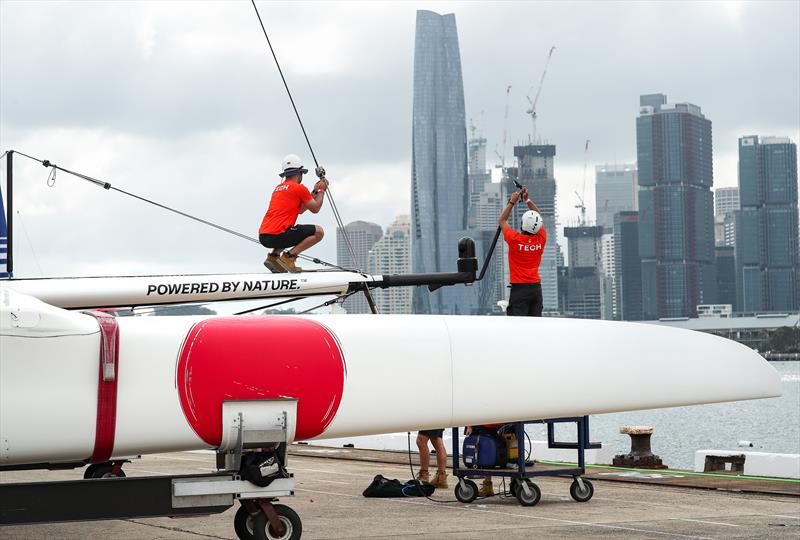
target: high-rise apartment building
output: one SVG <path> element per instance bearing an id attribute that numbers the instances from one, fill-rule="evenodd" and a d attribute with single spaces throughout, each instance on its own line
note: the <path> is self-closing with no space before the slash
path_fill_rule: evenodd
<path id="1" fill-rule="evenodd" d="M 625 163 L 621 164 L 607 164 L 596 166 L 595 171 L 596 182 L 595 193 L 597 224 L 609 230 L 613 225 L 614 215 L 621 211 L 634 211 L 638 209 L 637 167 L 635 163 Z"/>
<path id="2" fill-rule="evenodd" d="M 713 197 L 710 189 L 713 184 L 711 122 L 703 116 L 700 107 L 689 103 L 668 104 L 665 94 L 641 95 L 639 115 L 637 119 L 637 155 L 639 196 L 639 253 L 642 259 L 642 306 L 644 319 L 696 316 L 696 305 L 713 303 L 716 297 L 716 282 L 714 258 Z"/>
<path id="3" fill-rule="evenodd" d="M 747 312 L 758 311 L 795 311 L 800 307 L 798 241 L 798 197 L 797 146 L 787 137 L 769 137 L 747 136 L 739 139 L 739 184 L 741 209 L 736 214 L 736 244 L 735 249 L 738 310 Z"/>
<path id="4" fill-rule="evenodd" d="M 714 224 L 715 246 L 735 246 L 735 233 L 734 212 L 740 209 L 739 187 L 719 187 L 714 192 L 715 209 Z"/>
<path id="5" fill-rule="evenodd" d="M 454 14 L 440 15 L 430 11 L 417 11 L 415 46 L 412 134 L 412 174 L 411 197 L 412 261 L 413 271 L 422 273 L 454 271 L 458 254 L 457 244 L 459 239 L 468 234 L 469 187 L 468 182 L 466 126 L 463 85 L 456 23 Z M 476 295 L 467 286 L 442 287 L 433 294 L 423 287 L 413 288 L 413 309 L 414 313 L 468 314 L 473 312 Z"/>
<path id="6" fill-rule="evenodd" d="M 556 145 L 536 145 L 514 146 L 514 154 L 517 159 L 517 168 L 508 170 L 510 174 L 516 173 L 516 177 L 521 184 L 528 187 L 530 197 L 540 210 L 547 233 L 547 242 L 543 253 L 539 270 L 542 287 L 544 311 L 555 311 L 559 309 L 558 292 L 557 247 L 556 184 L 554 174 L 554 159 L 556 152 Z M 519 204 L 512 213 L 509 224 L 519 230 L 521 216 L 528 208 L 523 204 Z"/>
<path id="7" fill-rule="evenodd" d="M 337 228 L 337 264 L 343 268 L 367 271 L 369 263 L 369 253 L 375 244 L 382 236 L 383 232 L 381 227 L 374 223 L 362 221 L 357 221 L 344 225 L 348 238 L 355 254 L 354 260 L 344 234 L 341 228 Z M 368 303 L 363 294 L 355 294 L 344 300 L 343 307 L 350 313 L 371 313 Z"/>
<path id="8" fill-rule="evenodd" d="M 411 249 L 410 216 L 402 215 L 397 217 L 387 229 L 384 235 L 374 245 L 369 254 L 369 272 L 374 275 L 402 274 L 411 273 Z M 379 314 L 404 314 L 411 313 L 412 287 L 395 287 L 385 289 L 375 288 L 372 292 Z"/>
<path id="9" fill-rule="evenodd" d="M 642 300 L 641 261 L 639 254 L 639 213 L 634 211 L 628 211 L 615 214 L 613 228 L 614 232 L 615 268 L 614 278 L 615 282 L 616 304 L 615 319 L 633 321 L 642 319 Z"/>
<path id="10" fill-rule="evenodd" d="M 613 232 L 604 232 L 601 239 L 601 265 L 599 269 L 600 276 L 601 296 L 601 318 L 605 320 L 614 320 L 617 309 L 617 305 L 616 292 L 614 283 L 615 269 L 615 259 L 614 236 Z M 613 221 L 609 228 L 604 228 L 604 231 L 609 231 L 613 229 Z"/>

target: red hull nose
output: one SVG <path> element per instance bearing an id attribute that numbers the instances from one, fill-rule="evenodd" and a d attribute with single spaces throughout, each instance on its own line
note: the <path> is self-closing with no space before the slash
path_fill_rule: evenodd
<path id="1" fill-rule="evenodd" d="M 295 439 L 300 440 L 314 437 L 322 433 L 334 418 L 340 404 L 346 373 L 345 360 L 338 342 L 328 328 L 311 320 L 286 316 L 255 316 L 210 319 L 196 324 L 189 333 L 182 348 L 177 368 L 176 381 L 182 407 L 188 421 L 199 437 L 212 446 L 219 446 L 221 439 L 222 401 L 270 399 L 286 397 L 298 399 Z"/>

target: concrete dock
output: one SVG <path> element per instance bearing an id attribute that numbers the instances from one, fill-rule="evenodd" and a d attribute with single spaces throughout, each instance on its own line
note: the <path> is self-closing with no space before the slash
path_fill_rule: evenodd
<path id="1" fill-rule="evenodd" d="M 376 474 L 404 480 L 411 476 L 405 454 L 295 446 L 288 463 L 297 480 L 296 497 L 281 500 L 296 510 L 303 520 L 303 539 L 400 538 L 460 539 L 595 538 L 797 539 L 800 535 L 800 501 L 793 483 L 778 487 L 778 491 L 756 489 L 740 490 L 734 479 L 717 485 L 704 478 L 695 486 L 685 478 L 671 485 L 656 478 L 617 475 L 593 472 L 587 476 L 595 483 L 595 496 L 588 503 L 576 503 L 568 495 L 568 479 L 544 478 L 535 480 L 544 494 L 537 507 L 521 507 L 514 498 L 498 496 L 465 505 L 456 502 L 438 503 L 422 498 L 390 499 L 366 499 L 360 494 Z M 63 539 L 110 538 L 143 539 L 186 539 L 197 538 L 236 539 L 232 520 L 238 504 L 225 513 L 206 517 L 180 519 L 158 518 L 0 527 L 0 539 L 58 538 Z M 214 467 L 214 454 L 193 452 L 146 456 L 124 466 L 128 476 L 208 472 Z M 44 481 L 82 478 L 82 471 L 25 471 L 0 473 L 0 482 Z M 436 491 L 434 499 L 454 502 L 453 489 Z"/>

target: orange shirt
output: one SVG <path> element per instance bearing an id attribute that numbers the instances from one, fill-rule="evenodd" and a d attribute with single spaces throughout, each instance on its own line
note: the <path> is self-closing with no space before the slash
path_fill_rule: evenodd
<path id="1" fill-rule="evenodd" d="M 539 268 L 546 241 L 546 231 L 543 226 L 539 232 L 533 235 L 518 232 L 509 226 L 505 226 L 503 230 L 504 238 L 509 248 L 509 257 L 510 283 L 540 283 Z"/>
<path id="2" fill-rule="evenodd" d="M 285 180 L 274 189 L 269 206 L 259 229 L 259 234 L 280 234 L 294 225 L 300 212 L 305 204 L 313 198 L 308 189 L 304 186 L 296 182 Z"/>

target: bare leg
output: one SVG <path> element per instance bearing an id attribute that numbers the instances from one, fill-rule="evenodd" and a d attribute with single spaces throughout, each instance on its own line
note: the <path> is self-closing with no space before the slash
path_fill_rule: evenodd
<path id="1" fill-rule="evenodd" d="M 446 451 L 443 439 L 440 436 L 435 438 L 431 439 L 433 446 L 436 451 L 436 455 L 437 465 L 438 472 L 445 472 L 447 465 L 447 451 Z"/>
<path id="2" fill-rule="evenodd" d="M 420 471 L 428 471 L 430 464 L 430 453 L 428 447 L 428 443 L 429 437 L 419 434 L 418 435 L 416 441 L 418 447 L 420 458 Z"/>
<path id="3" fill-rule="evenodd" d="M 288 250 L 291 255 L 297 255 L 316 244 L 322 240 L 324 236 L 324 230 L 319 225 L 315 226 L 315 234 L 304 239 L 298 244 L 294 247 Z"/>

